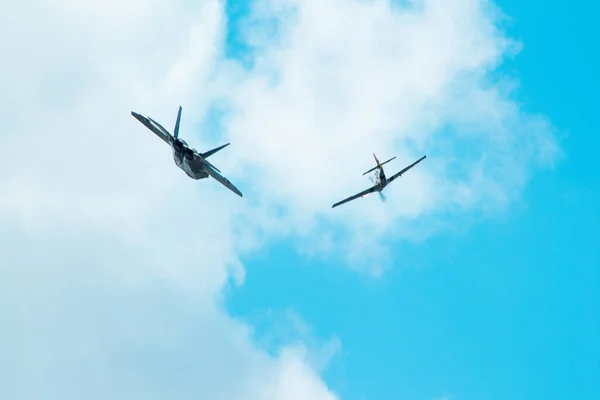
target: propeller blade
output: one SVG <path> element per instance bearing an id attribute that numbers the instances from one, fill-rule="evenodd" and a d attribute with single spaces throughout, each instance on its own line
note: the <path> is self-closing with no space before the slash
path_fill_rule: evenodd
<path id="1" fill-rule="evenodd" d="M 387 200 L 386 196 L 381 192 L 378 192 L 380 199 L 382 202 L 386 202 Z"/>

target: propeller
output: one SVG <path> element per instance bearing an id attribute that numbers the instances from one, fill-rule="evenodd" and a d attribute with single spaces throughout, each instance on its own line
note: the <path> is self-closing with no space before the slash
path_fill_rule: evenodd
<path id="1" fill-rule="evenodd" d="M 387 201 L 387 197 L 380 191 L 379 190 L 378 194 L 381 201 L 381 202 L 385 202 Z M 368 176 L 369 181 L 373 184 L 375 183 L 374 179 L 375 178 L 371 175 Z M 364 197 L 366 197 L 365 195 Z"/>

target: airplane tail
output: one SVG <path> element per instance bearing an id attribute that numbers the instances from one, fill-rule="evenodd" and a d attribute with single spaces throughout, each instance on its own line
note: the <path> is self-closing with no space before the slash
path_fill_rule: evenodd
<path id="1" fill-rule="evenodd" d="M 375 160 L 378 167 L 381 168 L 380 162 L 379 161 L 374 152 L 373 155 L 373 156 Z"/>
<path id="2" fill-rule="evenodd" d="M 215 153 L 230 145 L 230 143 L 227 143 L 225 144 L 201 154 L 202 157 L 206 159 Z"/>
<path id="3" fill-rule="evenodd" d="M 363 176 L 379 168 L 381 169 L 383 165 L 388 163 L 396 158 L 396 156 L 382 163 L 381 164 L 375 155 L 374 153 L 373 155 L 377 164 L 377 166 L 363 173 Z"/>
<path id="4" fill-rule="evenodd" d="M 174 138 L 177 139 L 178 137 L 180 124 L 182 109 L 182 108 L 180 105 L 178 112 L 177 118 L 174 130 Z"/>
<path id="5" fill-rule="evenodd" d="M 179 108 L 177 117 L 174 130 L 174 137 L 177 141 L 178 138 L 180 125 L 181 116 L 182 112 L 182 107 L 180 106 Z M 208 151 L 204 153 L 200 153 L 201 156 L 206 159 L 215 153 L 228 146 L 231 143 L 228 143 Z M 218 171 L 216 168 L 214 169 Z"/>

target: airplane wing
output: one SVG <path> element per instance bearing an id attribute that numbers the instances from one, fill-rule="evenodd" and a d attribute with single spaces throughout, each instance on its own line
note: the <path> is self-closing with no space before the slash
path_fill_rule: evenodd
<path id="1" fill-rule="evenodd" d="M 374 186 L 361 192 L 357 194 L 347 198 L 333 205 L 332 208 L 334 208 L 345 203 L 366 195 L 370 193 L 372 193 L 376 191 L 376 187 Z"/>
<path id="2" fill-rule="evenodd" d="M 412 164 L 406 167 L 400 171 L 389 178 L 387 178 L 387 182 L 390 183 L 394 181 L 395 179 L 399 177 L 427 157 L 425 156 L 424 156 Z"/>
<path id="3" fill-rule="evenodd" d="M 211 165 L 205 163 L 206 167 L 205 169 L 210 176 L 229 189 L 241 197 L 243 197 L 242 193 L 231 183 L 228 179 L 221 175 L 216 171 L 211 168 Z"/>
<path id="4" fill-rule="evenodd" d="M 154 133 L 160 138 L 168 144 L 171 145 L 174 139 L 168 131 L 157 122 L 151 118 L 143 116 L 137 113 L 132 111 L 131 114 L 139 121 Z"/>
<path id="5" fill-rule="evenodd" d="M 153 123 L 155 129 L 149 128 L 166 142 L 171 145 L 174 139 L 172 135 L 161 125 L 157 122 L 151 118 L 147 118 Z"/>

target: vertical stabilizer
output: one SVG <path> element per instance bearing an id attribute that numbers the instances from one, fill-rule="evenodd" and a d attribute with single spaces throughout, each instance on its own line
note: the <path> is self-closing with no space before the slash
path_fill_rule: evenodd
<path id="1" fill-rule="evenodd" d="M 182 107 L 180 105 L 178 112 L 177 118 L 174 130 L 174 138 L 176 139 L 178 138 L 180 123 L 181 115 L 182 111 Z"/>
<path id="2" fill-rule="evenodd" d="M 377 167 L 381 169 L 381 165 L 378 159 L 374 153 L 373 154 L 374 158 L 377 164 Z"/>
<path id="3" fill-rule="evenodd" d="M 373 152 L 373 156 L 377 164 L 378 165 L 374 167 L 364 173 L 363 172 L 363 176 L 377 169 L 382 169 L 382 166 L 395 159 L 396 158 L 395 156 L 386 161 L 382 163 L 380 163 L 380 162 L 374 153 Z"/>

